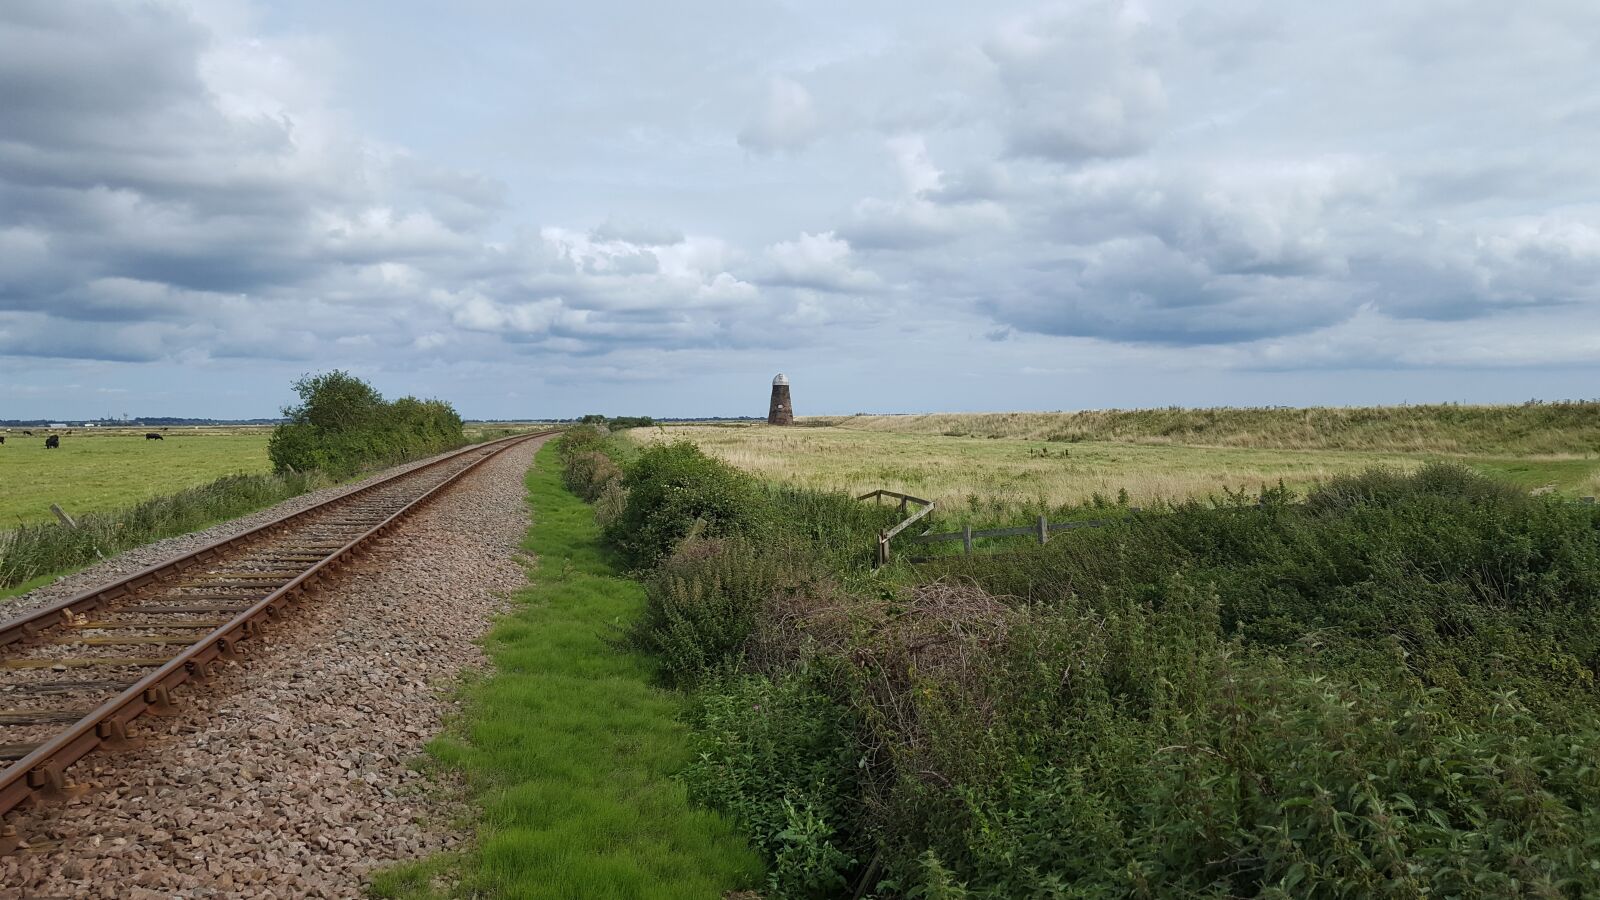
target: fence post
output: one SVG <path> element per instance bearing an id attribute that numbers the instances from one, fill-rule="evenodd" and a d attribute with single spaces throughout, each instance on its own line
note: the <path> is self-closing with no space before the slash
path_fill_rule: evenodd
<path id="1" fill-rule="evenodd" d="M 1037 524 L 1039 544 L 1043 545 L 1048 542 L 1049 535 L 1048 531 L 1049 525 L 1048 520 L 1046 515 L 1039 515 Z"/>
<path id="2" fill-rule="evenodd" d="M 59 505 L 52 503 L 50 509 L 62 524 L 69 528 L 75 529 L 77 526 L 73 518 L 62 509 Z"/>
<path id="3" fill-rule="evenodd" d="M 963 531 L 963 546 L 965 554 L 970 555 L 973 551 L 973 543 L 972 528 L 970 523 L 964 526 Z"/>
<path id="4" fill-rule="evenodd" d="M 902 496 L 900 500 L 899 508 L 899 512 L 902 517 L 906 514 L 908 507 L 908 501 L 906 497 Z"/>

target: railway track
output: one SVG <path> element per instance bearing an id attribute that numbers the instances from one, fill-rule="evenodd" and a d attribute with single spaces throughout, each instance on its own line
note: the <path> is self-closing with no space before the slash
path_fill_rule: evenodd
<path id="1" fill-rule="evenodd" d="M 70 767 L 89 752 L 127 748 L 137 743 L 129 725 L 143 715 L 174 715 L 181 685 L 209 680 L 211 667 L 220 660 L 245 657 L 252 640 L 291 623 L 290 607 L 310 590 L 329 581 L 378 537 L 442 494 L 450 485 L 497 453 L 545 432 L 477 445 L 342 494 L 318 504 L 0 624 L 0 792 L 0 855 L 16 850 L 23 840 L 10 820 L 14 810 L 33 804 L 71 797 L 87 789 L 72 782 Z"/>

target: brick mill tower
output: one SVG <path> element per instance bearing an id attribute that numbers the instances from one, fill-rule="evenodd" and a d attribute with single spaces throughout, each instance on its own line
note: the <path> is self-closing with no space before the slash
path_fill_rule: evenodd
<path id="1" fill-rule="evenodd" d="M 784 374 L 779 373 L 773 380 L 767 421 L 769 425 L 793 425 L 793 410 L 789 382 Z"/>

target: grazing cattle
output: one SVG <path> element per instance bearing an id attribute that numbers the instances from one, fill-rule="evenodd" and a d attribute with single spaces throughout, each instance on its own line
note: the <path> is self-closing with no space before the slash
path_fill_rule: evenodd
<path id="1" fill-rule="evenodd" d="M 145 440 L 164 440 L 163 436 L 158 433 L 145 433 Z"/>
<path id="2" fill-rule="evenodd" d="M 24 435 L 31 436 L 34 434 L 31 430 L 24 430 L 23 433 Z"/>
<path id="3" fill-rule="evenodd" d="M 51 435 L 46 438 L 45 445 L 46 449 L 54 449 L 60 447 L 60 437 L 56 435 Z"/>
<path id="4" fill-rule="evenodd" d="M 5 438 L 4 436 L 0 436 L 0 445 L 3 445 L 5 442 Z"/>

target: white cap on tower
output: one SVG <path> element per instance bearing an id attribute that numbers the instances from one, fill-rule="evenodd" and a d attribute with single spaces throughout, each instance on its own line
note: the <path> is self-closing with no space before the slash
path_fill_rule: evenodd
<path id="1" fill-rule="evenodd" d="M 788 385 L 789 383 L 787 378 L 784 374 L 780 373 L 774 377 L 772 384 L 775 386 L 780 385 Z"/>

